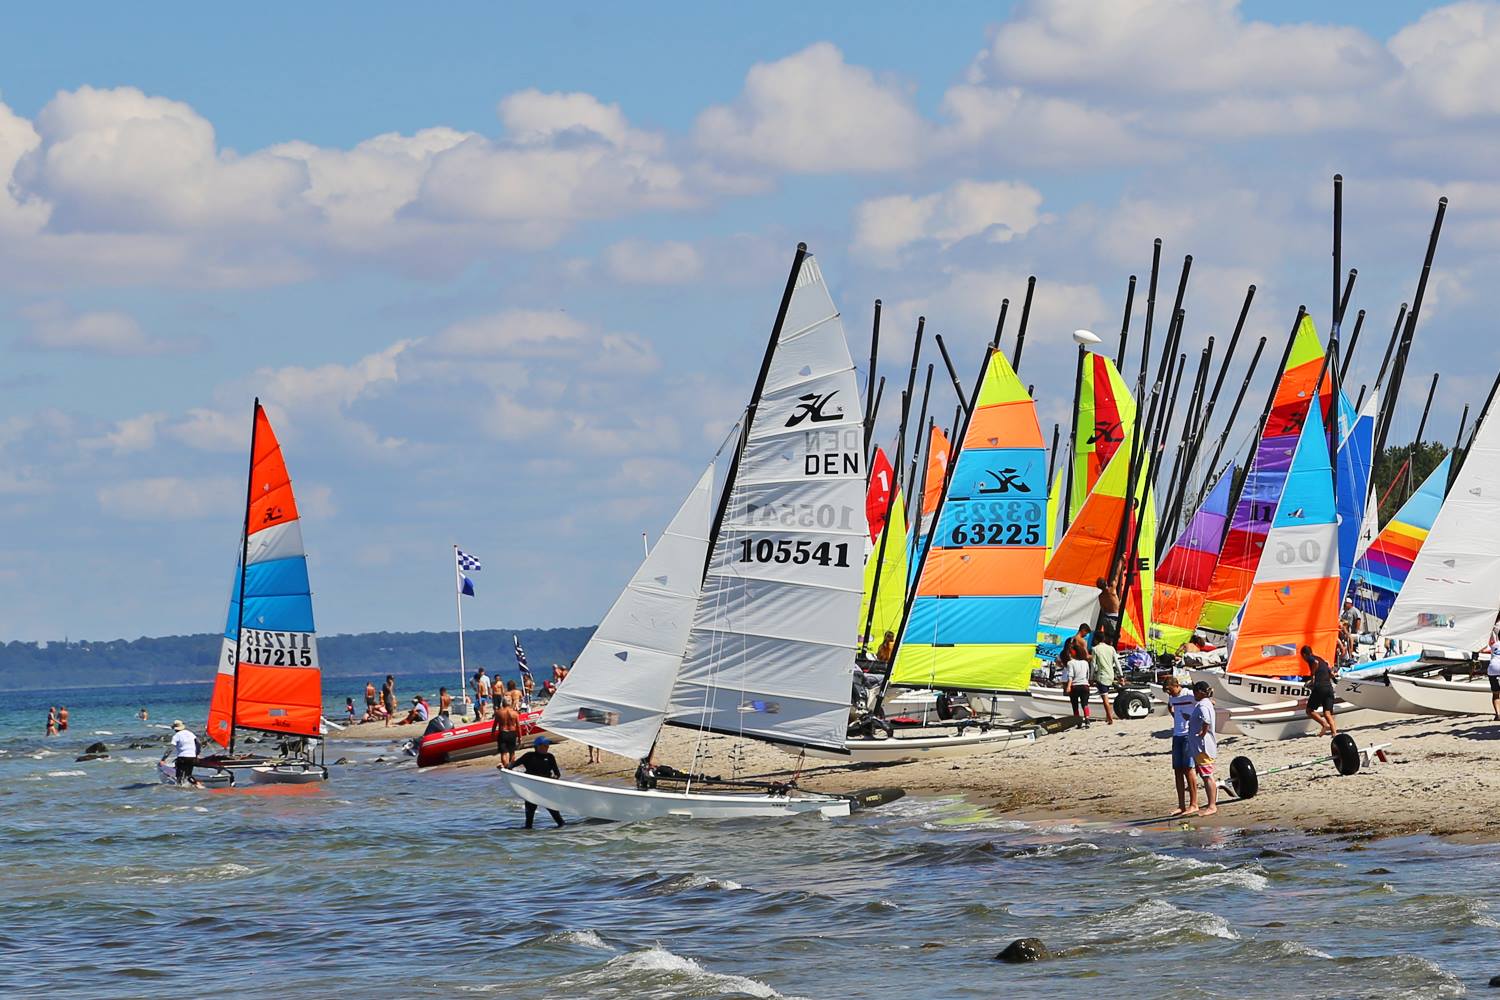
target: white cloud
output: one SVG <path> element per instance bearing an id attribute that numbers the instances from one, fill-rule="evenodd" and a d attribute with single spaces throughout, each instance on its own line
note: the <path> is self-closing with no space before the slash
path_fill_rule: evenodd
<path id="1" fill-rule="evenodd" d="M 1495 85 L 1500 76 L 1500 7 L 1493 3 L 1461 2 L 1428 11 L 1415 23 L 1402 29 L 1389 41 L 1389 48 L 1403 67 L 1406 85 L 1441 116 L 1451 119 L 1500 114 L 1500 90 Z"/>
<path id="2" fill-rule="evenodd" d="M 195 480 L 168 476 L 127 480 L 98 489 L 96 496 L 100 510 L 108 515 L 127 520 L 155 521 L 186 520 L 221 517 L 230 519 L 237 505 L 243 506 L 243 482 L 238 485 L 230 477 Z"/>
<path id="3" fill-rule="evenodd" d="M 560 310 L 513 309 L 452 324 L 439 333 L 431 342 L 431 348 L 439 354 L 461 357 L 508 357 L 517 358 L 572 357 L 589 334 L 590 326 Z"/>
<path id="4" fill-rule="evenodd" d="M 147 450 L 155 446 L 157 439 L 157 429 L 168 417 L 162 413 L 146 413 L 117 421 L 113 429 L 97 438 L 84 439 L 79 443 L 86 449 L 108 449 L 117 454 L 125 454 Z"/>
<path id="5" fill-rule="evenodd" d="M 1041 220 L 1042 194 L 1028 184 L 1013 182 L 959 181 L 943 191 L 923 196 L 895 195 L 862 202 L 855 210 L 854 251 L 874 263 L 893 267 L 901 261 L 900 251 L 920 241 L 933 240 L 943 249 L 967 238 L 983 235 L 987 242 L 1004 243 L 1030 232 Z"/>
<path id="6" fill-rule="evenodd" d="M 656 243 L 631 239 L 613 244 L 604 250 L 603 258 L 606 270 L 612 278 L 623 283 L 667 285 L 684 283 L 695 280 L 702 275 L 703 264 L 699 253 L 692 244 L 676 241 Z"/>
<path id="7" fill-rule="evenodd" d="M 857 172 L 909 168 L 923 159 L 923 139 L 930 128 L 915 109 L 904 85 L 880 78 L 866 68 L 845 63 L 842 52 L 830 42 L 819 42 L 781 60 L 756 64 L 747 75 L 743 92 L 732 106 L 713 106 L 699 114 L 694 133 L 699 147 L 726 160 L 746 160 L 793 173 Z"/>
<path id="8" fill-rule="evenodd" d="M 31 331 L 20 339 L 21 347 L 46 351 L 66 351 L 113 356 L 148 356 L 191 349 L 195 345 L 188 341 L 176 341 L 148 336 L 131 316 L 115 311 L 94 311 L 73 313 L 60 303 L 44 303 L 22 311 L 31 323 Z"/>
<path id="9" fill-rule="evenodd" d="M 222 411 L 200 408 L 190 408 L 183 417 L 168 424 L 163 430 L 166 435 L 197 450 L 215 452 L 232 452 L 244 449 L 247 445 L 250 426 L 248 406 L 244 416 L 237 420 Z"/>

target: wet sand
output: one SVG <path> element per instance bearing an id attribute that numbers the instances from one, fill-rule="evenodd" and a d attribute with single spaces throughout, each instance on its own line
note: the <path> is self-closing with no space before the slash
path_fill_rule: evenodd
<path id="1" fill-rule="evenodd" d="M 1500 842 L 1500 724 L 1481 716 L 1463 717 L 1409 717 L 1348 730 L 1363 748 L 1386 742 L 1387 763 L 1375 762 L 1355 775 L 1339 776 L 1330 761 L 1273 775 L 1271 769 L 1328 754 L 1328 741 L 1313 736 L 1268 743 L 1241 737 L 1221 737 L 1218 768 L 1222 778 L 1234 756 L 1250 756 L 1261 776 L 1259 794 L 1252 800 L 1223 802 L 1218 816 L 1189 818 L 1191 826 L 1247 826 L 1292 828 L 1356 839 L 1424 833 L 1479 842 Z M 1167 823 L 1176 804 L 1167 720 L 1156 717 L 1047 734 L 1032 743 L 988 753 L 896 764 L 856 766 L 807 757 L 799 782 L 804 789 L 837 792 L 894 784 L 912 794 L 961 794 L 976 803 L 1024 818 L 1076 819 L 1124 824 L 1156 821 Z M 762 743 L 709 735 L 702 739 L 702 772 L 725 777 L 784 780 L 796 769 L 796 758 Z M 588 765 L 586 747 L 561 740 L 553 747 L 566 776 L 630 782 L 636 763 L 607 753 L 602 764 Z M 663 731 L 657 761 L 685 769 L 692 760 L 698 734 L 673 727 Z M 421 734 L 422 726 L 357 725 L 333 736 L 333 740 L 400 740 Z M 463 768 L 495 768 L 495 757 L 448 765 Z"/>

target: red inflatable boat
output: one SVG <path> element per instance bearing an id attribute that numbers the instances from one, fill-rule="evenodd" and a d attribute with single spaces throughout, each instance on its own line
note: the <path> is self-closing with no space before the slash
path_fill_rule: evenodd
<path id="1" fill-rule="evenodd" d="M 493 718 L 487 718 L 450 729 L 425 735 L 418 741 L 416 757 L 419 768 L 470 759 L 499 753 Z M 538 709 L 520 713 L 520 743 L 523 748 L 540 732 L 538 725 L 542 712 Z"/>

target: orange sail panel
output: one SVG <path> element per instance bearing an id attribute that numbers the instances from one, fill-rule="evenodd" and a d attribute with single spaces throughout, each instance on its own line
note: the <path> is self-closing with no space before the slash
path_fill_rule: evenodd
<path id="1" fill-rule="evenodd" d="M 1259 563 L 1227 666 L 1228 672 L 1264 676 L 1308 675 L 1309 668 L 1298 652 L 1304 644 L 1330 663 L 1334 662 L 1338 631 L 1339 580 L 1338 537 L 1332 473 L 1325 427 L 1319 408 L 1312 407 L 1300 430 L 1285 484 L 1265 539 L 1265 555 Z"/>
<path id="2" fill-rule="evenodd" d="M 936 508 L 941 497 L 950 455 L 950 444 L 942 429 L 934 425 L 931 430 L 928 452 L 926 476 L 924 484 L 919 524 L 924 525 Z"/>
<path id="3" fill-rule="evenodd" d="M 308 575 L 295 498 L 280 447 L 263 408 L 257 402 L 252 440 L 252 462 L 248 496 L 247 534 L 243 562 L 236 570 L 206 735 L 227 747 L 235 729 L 246 728 L 303 736 L 319 736 L 322 710 L 321 680 Z"/>

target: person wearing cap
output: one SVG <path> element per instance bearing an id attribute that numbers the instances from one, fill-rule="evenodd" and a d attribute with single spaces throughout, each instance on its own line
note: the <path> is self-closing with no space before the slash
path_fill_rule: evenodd
<path id="1" fill-rule="evenodd" d="M 197 782 L 193 775 L 193 769 L 197 762 L 199 747 L 197 738 L 185 725 L 181 720 L 175 720 L 172 724 L 173 735 L 167 751 L 163 755 L 161 760 L 164 764 L 170 756 L 175 753 L 175 771 L 176 783 L 180 785 L 185 782 L 197 786 Z"/>
<path id="2" fill-rule="evenodd" d="M 1189 809 L 1182 815 L 1214 815 L 1217 811 L 1217 784 L 1214 775 L 1214 766 L 1217 753 L 1216 730 L 1216 711 L 1212 696 L 1212 687 L 1205 681 L 1197 681 L 1192 688 L 1196 703 L 1192 711 L 1190 727 L 1192 742 L 1192 756 L 1194 767 L 1203 784 L 1205 795 L 1205 807 L 1200 811 L 1197 807 L 1196 784 L 1190 784 L 1190 798 Z"/>
<path id="3" fill-rule="evenodd" d="M 535 739 L 532 749 L 523 754 L 509 767 L 513 769 L 519 767 L 530 775 L 558 779 L 562 777 L 555 757 L 550 751 L 551 740 L 543 734 Z M 525 828 L 532 829 L 537 808 L 537 804 L 525 800 Z M 565 825 L 565 821 L 558 810 L 549 807 L 548 811 L 558 827 Z"/>

